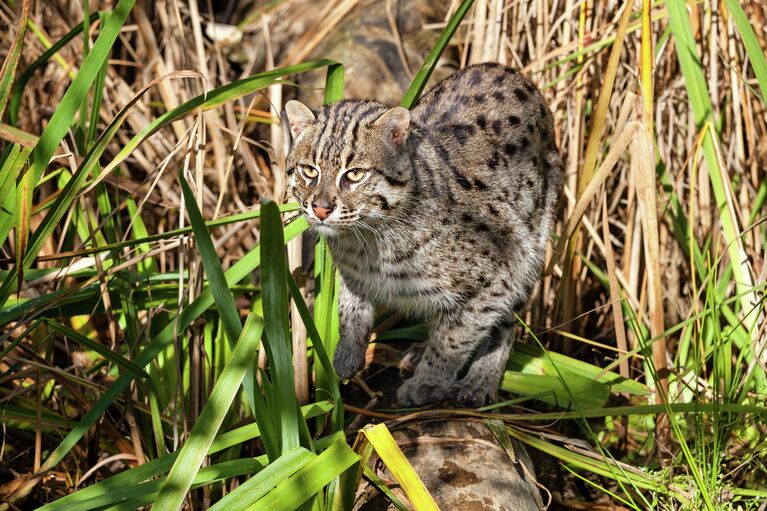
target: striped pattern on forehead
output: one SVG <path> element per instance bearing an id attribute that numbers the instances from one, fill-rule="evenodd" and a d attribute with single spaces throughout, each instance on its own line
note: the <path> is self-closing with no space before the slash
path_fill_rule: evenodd
<path id="1" fill-rule="evenodd" d="M 321 107 L 317 112 L 317 122 L 322 128 L 315 133 L 312 143 L 312 160 L 322 167 L 329 167 L 337 169 L 346 168 L 353 159 L 359 146 L 359 129 L 368 127 L 389 108 L 385 105 L 374 101 L 352 100 L 343 100 Z"/>

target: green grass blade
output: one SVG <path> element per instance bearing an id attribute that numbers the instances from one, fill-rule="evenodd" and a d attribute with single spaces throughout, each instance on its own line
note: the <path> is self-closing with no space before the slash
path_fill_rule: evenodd
<path id="1" fill-rule="evenodd" d="M 13 41 L 0 70 L 0 120 L 1 120 L 8 104 L 8 99 L 11 92 L 20 56 L 32 5 L 32 0 L 24 0 L 19 18 L 19 25 Z"/>
<path id="2" fill-rule="evenodd" d="M 318 456 L 301 447 L 299 447 L 287 452 L 253 477 L 212 506 L 208 511 L 244 511 L 250 506 L 282 482 L 301 469 Z"/>
<path id="3" fill-rule="evenodd" d="M 92 350 L 111 362 L 125 370 L 131 372 L 135 377 L 142 378 L 149 378 L 149 374 L 144 371 L 143 369 L 121 355 L 111 350 L 99 343 L 90 339 L 84 335 L 77 332 L 59 323 L 52 321 L 46 321 L 48 327 L 80 345 L 86 349 Z"/>
<path id="4" fill-rule="evenodd" d="M 30 239 L 22 266 L 14 266 L 8 274 L 0 287 L 0 306 L 5 303 L 15 288 L 17 276 L 30 268 L 33 261 L 49 236 L 53 232 L 64 217 L 80 191 L 82 183 L 93 171 L 98 165 L 101 156 L 111 142 L 130 110 L 149 89 L 162 78 L 147 85 L 124 107 L 119 112 L 81 163 L 74 175 L 69 180 Z"/>
<path id="5" fill-rule="evenodd" d="M 34 73 L 43 66 L 59 51 L 78 35 L 83 32 L 85 23 L 77 23 L 71 30 L 55 43 L 22 72 L 12 89 L 9 107 L 9 118 L 11 125 L 16 126 L 18 122 L 18 114 L 20 107 L 22 94 L 24 89 Z M 89 26 L 93 24 L 100 14 L 104 15 L 107 13 L 93 13 L 89 18 L 87 24 Z"/>
<path id="6" fill-rule="evenodd" d="M 131 374 L 124 374 L 107 390 L 54 450 L 42 466 L 41 470 L 48 470 L 60 462 L 89 429 L 128 386 L 133 378 Z M 177 331 L 182 331 L 186 328 L 214 303 L 211 290 L 207 289 L 185 309 L 180 314 L 176 321 L 170 323 L 157 334 L 143 351 L 135 358 L 134 362 L 141 367 L 145 366 L 163 350 L 173 342 Z M 250 275 L 252 271 L 260 265 L 260 247 L 256 247 L 231 267 L 225 274 L 228 286 L 234 285 Z M 285 231 L 286 242 L 307 229 L 308 225 L 305 219 L 299 218 L 288 226 Z"/>
<path id="7" fill-rule="evenodd" d="M 716 124 L 709 92 L 689 20 L 686 2 L 682 0 L 668 0 L 668 16 L 675 43 L 677 55 L 696 124 L 699 130 L 705 130 L 702 143 L 707 168 L 722 226 L 723 236 L 728 254 L 737 292 L 741 296 L 740 303 L 746 332 L 753 333 L 758 319 L 762 314 L 760 293 L 755 289 L 747 256 L 744 251 L 737 219 L 730 202 L 732 194 L 726 172 L 721 167 L 717 152 L 717 133 L 713 128 Z M 756 375 L 758 391 L 763 392 L 767 389 L 767 377 L 763 368 L 757 365 Z M 763 358 L 765 354 L 752 354 L 750 356 Z"/>
<path id="8" fill-rule="evenodd" d="M 765 51 L 761 46 L 756 36 L 749 20 L 739 2 L 735 0 L 725 0 L 726 7 L 735 23 L 737 27 L 744 45 L 762 93 L 762 101 L 767 103 L 767 59 L 765 59 Z"/>
<path id="9" fill-rule="evenodd" d="M 153 509 L 157 511 L 174 511 L 180 508 L 187 493 L 207 453 L 215 435 L 220 427 L 237 393 L 248 367 L 252 367 L 252 361 L 260 341 L 263 327 L 263 319 L 252 313 L 248 318 L 230 359 L 215 385 L 186 442 L 182 448 L 162 488 Z"/>
<path id="10" fill-rule="evenodd" d="M 324 103 L 328 104 L 343 98 L 344 94 L 344 68 L 342 64 L 334 63 L 335 64 L 328 65 L 324 96 Z"/>
<path id="11" fill-rule="evenodd" d="M 417 102 L 426 85 L 426 84 L 438 61 L 472 4 L 474 0 L 464 0 L 459 6 L 429 53 L 410 86 L 403 99 L 401 105 L 409 109 Z"/>
<path id="12" fill-rule="evenodd" d="M 315 391 L 319 398 L 320 391 L 326 391 L 333 401 L 334 405 L 332 416 L 333 431 L 341 431 L 343 428 L 344 420 L 342 400 L 338 383 L 339 383 L 321 337 L 297 284 L 290 273 L 288 272 L 288 283 L 292 297 L 294 301 L 311 340 L 318 359 L 325 375 L 323 381 L 327 386 L 322 388 L 318 379 Z"/>
<path id="13" fill-rule="evenodd" d="M 136 0 L 119 0 L 114 9 L 108 16 L 91 50 L 85 58 L 76 77 L 63 96 L 33 151 L 30 170 L 35 184 L 39 181 L 56 148 L 69 129 L 80 106 L 87 97 L 88 92 L 107 59 L 116 40 Z"/>
<path id="14" fill-rule="evenodd" d="M 341 439 L 333 444 L 318 456 L 289 478 L 281 482 L 272 490 L 247 509 L 254 511 L 293 511 L 311 498 L 340 474 L 359 460 L 359 456 Z"/>
<path id="15" fill-rule="evenodd" d="M 95 498 L 101 495 L 110 494 L 125 488 L 135 486 L 150 479 L 155 478 L 169 471 L 177 458 L 179 452 L 175 452 L 125 471 L 66 496 L 42 507 L 38 511 L 66 510 L 70 504 Z M 251 441 L 261 436 L 258 424 L 250 424 L 218 435 L 211 444 L 207 454 L 212 455 L 236 445 Z M 323 415 L 332 409 L 332 405 L 326 402 L 321 402 L 303 406 L 302 413 L 306 419 Z M 27 415 L 30 421 L 35 421 L 35 411 L 29 411 Z M 65 426 L 63 418 L 58 418 L 58 422 L 53 422 L 54 426 Z M 44 419 L 49 415 L 45 414 Z"/>
<path id="16" fill-rule="evenodd" d="M 70 499 L 64 504 L 64 498 L 37 509 L 36 511 L 90 511 L 121 503 L 131 502 L 133 509 L 155 502 L 162 494 L 161 490 L 167 479 L 163 478 L 145 481 L 132 485 L 127 485 L 116 487 L 110 491 L 102 489 L 90 498 L 84 499 L 79 492 L 70 496 L 75 498 Z M 265 455 L 254 458 L 246 458 L 227 461 L 200 469 L 192 482 L 191 488 L 196 488 L 234 477 L 241 476 L 258 472 L 266 466 L 267 459 Z"/>
<path id="17" fill-rule="evenodd" d="M 265 199 L 262 203 L 261 232 L 261 254 L 262 264 L 261 285 L 265 324 L 266 344 L 271 372 L 271 381 L 274 386 L 277 409 L 272 411 L 279 416 L 280 449 L 283 453 L 299 446 L 299 417 L 294 385 L 294 374 L 292 362 L 292 341 L 289 329 L 288 312 L 289 308 L 284 236 L 282 222 L 276 203 Z"/>

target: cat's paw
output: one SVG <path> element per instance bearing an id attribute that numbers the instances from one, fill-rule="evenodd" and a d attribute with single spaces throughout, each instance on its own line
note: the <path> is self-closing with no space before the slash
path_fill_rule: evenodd
<path id="1" fill-rule="evenodd" d="M 366 345 L 351 343 L 346 343 L 342 341 L 337 346 L 335 352 L 333 365 L 337 374 L 341 380 L 346 380 L 351 378 L 358 372 L 364 368 L 365 364 Z"/>
<path id="2" fill-rule="evenodd" d="M 427 382 L 416 376 L 404 382 L 397 391 L 397 400 L 403 406 L 408 407 L 421 406 L 427 404 L 443 401 L 448 397 L 448 389 L 444 385 Z"/>
<path id="3" fill-rule="evenodd" d="M 496 398 L 498 390 L 499 383 L 498 378 L 482 377 L 471 379 L 465 378 L 456 382 L 452 388 L 451 393 L 456 401 L 465 407 L 476 408 L 488 405 L 494 402 Z"/>

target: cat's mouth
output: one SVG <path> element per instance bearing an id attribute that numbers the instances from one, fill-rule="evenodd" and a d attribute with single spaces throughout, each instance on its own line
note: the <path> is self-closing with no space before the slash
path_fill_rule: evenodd
<path id="1" fill-rule="evenodd" d="M 342 228 L 342 226 L 330 224 L 326 222 L 312 222 L 312 228 L 319 234 L 326 236 L 337 236 Z"/>

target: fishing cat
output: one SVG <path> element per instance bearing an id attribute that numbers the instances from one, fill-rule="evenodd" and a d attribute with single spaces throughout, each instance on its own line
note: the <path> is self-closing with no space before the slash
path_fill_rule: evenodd
<path id="1" fill-rule="evenodd" d="M 563 179 L 563 166 L 555 141 L 552 116 L 536 86 L 515 70 L 493 63 L 467 67 L 434 86 L 412 109 L 361 100 L 344 100 L 312 110 L 295 100 L 286 103 L 286 114 L 293 142 L 286 168 L 289 191 L 298 199 L 315 232 L 324 235 L 341 275 L 339 302 L 341 337 L 335 353 L 334 366 L 340 378 L 350 378 L 364 366 L 366 348 L 377 304 L 427 321 L 430 336 L 413 376 L 398 389 L 397 398 L 404 405 L 417 405 L 449 399 L 475 406 L 494 400 L 512 342 L 513 310 L 525 303 L 541 269 L 546 242 L 553 227 Z"/>

